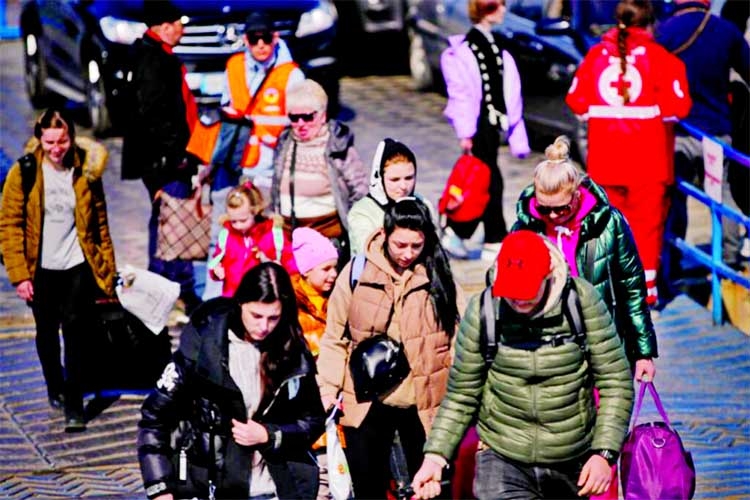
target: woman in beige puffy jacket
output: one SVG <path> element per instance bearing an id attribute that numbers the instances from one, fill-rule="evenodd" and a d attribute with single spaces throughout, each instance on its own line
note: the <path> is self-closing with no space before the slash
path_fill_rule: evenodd
<path id="1" fill-rule="evenodd" d="M 321 341 L 318 363 L 319 381 L 324 407 L 334 405 L 339 394 L 343 392 L 343 416 L 341 420 L 346 438 L 346 454 L 357 498 L 385 498 L 389 477 L 389 455 L 395 432 L 399 433 L 411 476 L 415 473 L 420 464 L 426 434 L 446 389 L 448 370 L 451 363 L 451 342 L 459 321 L 458 288 L 454 282 L 447 257 L 439 242 L 428 208 L 420 200 L 410 197 L 398 201 L 385 212 L 384 228 L 372 235 L 365 246 L 366 259 L 360 273 L 354 260 L 342 270 L 329 300 L 326 330 Z M 402 344 L 411 370 L 404 380 L 372 401 L 357 401 L 348 361 L 354 348 L 365 339 L 384 333 Z"/>

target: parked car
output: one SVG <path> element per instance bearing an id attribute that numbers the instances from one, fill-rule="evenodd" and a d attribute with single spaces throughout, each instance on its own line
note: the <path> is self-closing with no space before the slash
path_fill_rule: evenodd
<path id="1" fill-rule="evenodd" d="M 524 104 L 524 115 L 532 140 L 565 134 L 574 141 L 574 154 L 584 162 L 587 148 L 586 125 L 575 117 L 564 101 L 577 67 L 590 48 L 599 41 L 602 34 L 614 25 L 614 11 L 618 1 L 611 0 L 506 0 L 507 9 L 504 22 L 495 28 L 495 33 L 500 35 L 503 47 L 511 53 L 517 63 L 522 80 Z M 409 50 L 410 70 L 415 86 L 423 90 L 443 83 L 439 68 L 440 53 L 448 46 L 447 37 L 453 34 L 467 33 L 471 26 L 467 11 L 467 0 L 410 0 L 408 15 Z M 654 4 L 659 18 L 667 13 L 668 1 L 656 0 Z"/>
<path id="2" fill-rule="evenodd" d="M 356 10 L 359 22 L 363 31 L 367 33 L 375 33 L 387 31 L 399 32 L 403 30 L 404 26 L 404 8 L 405 4 L 404 0 L 339 0 L 340 4 L 349 4 Z"/>
<path id="3" fill-rule="evenodd" d="M 44 107 L 52 96 L 59 96 L 85 107 L 92 129 L 99 134 L 107 132 L 113 124 L 122 123 L 123 113 L 127 112 L 123 89 L 128 77 L 130 46 L 147 29 L 142 20 L 144 0 L 26 0 L 22 6 L 19 26 L 24 46 L 27 91 L 32 104 L 37 107 Z M 200 105 L 209 107 L 219 104 L 226 58 L 243 49 L 242 35 L 246 16 L 253 10 L 263 9 L 268 12 L 305 74 L 321 83 L 330 96 L 329 111 L 336 113 L 338 109 L 338 74 L 334 43 L 338 16 L 332 0 L 172 0 L 184 13 L 185 31 L 181 42 L 174 50 L 183 60 L 188 70 L 187 79 Z"/>

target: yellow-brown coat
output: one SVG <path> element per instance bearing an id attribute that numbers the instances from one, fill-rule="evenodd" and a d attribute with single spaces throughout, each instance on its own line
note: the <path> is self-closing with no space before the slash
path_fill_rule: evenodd
<path id="1" fill-rule="evenodd" d="M 115 273 L 116 269 L 113 244 L 110 236 L 102 177 L 107 162 L 107 151 L 102 145 L 90 139 L 79 137 L 76 141 L 76 151 L 73 167 L 73 186 L 76 198 L 75 223 L 78 237 L 85 259 L 91 268 L 98 287 L 109 296 L 114 295 Z M 24 199 L 21 169 L 17 161 L 10 169 L 3 190 L 0 208 L 0 247 L 9 279 L 14 286 L 26 280 L 33 280 L 40 257 L 44 208 L 44 189 L 42 165 L 43 154 L 41 146 L 35 138 L 26 145 L 26 152 L 32 153 L 36 161 L 35 181 L 29 193 L 24 217 Z"/>

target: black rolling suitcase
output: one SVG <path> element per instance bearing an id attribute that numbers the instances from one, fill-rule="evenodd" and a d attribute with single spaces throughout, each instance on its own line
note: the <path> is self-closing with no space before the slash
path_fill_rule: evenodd
<path id="1" fill-rule="evenodd" d="M 93 349 L 89 358 L 90 374 L 85 378 L 90 392 L 148 390 L 153 388 L 167 363 L 171 360 L 171 342 L 166 326 L 157 336 L 135 316 L 123 308 L 117 299 L 104 298 L 96 301 L 95 324 L 91 337 Z"/>

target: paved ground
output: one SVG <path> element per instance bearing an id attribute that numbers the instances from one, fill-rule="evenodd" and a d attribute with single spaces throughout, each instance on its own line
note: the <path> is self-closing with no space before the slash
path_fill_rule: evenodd
<path id="1" fill-rule="evenodd" d="M 17 299 L 2 269 L 0 273 L 0 472 L 0 498 L 143 498 L 134 447 L 140 395 L 121 396 L 91 421 L 87 433 L 72 436 L 62 433 L 62 415 L 47 408 L 44 385 L 33 344 L 33 322 L 26 306 Z M 658 386 L 675 425 L 694 454 L 698 470 L 698 498 L 750 498 L 750 341 L 733 327 L 712 327 L 708 312 L 685 297 L 678 298 L 657 320 L 660 350 Z M 418 157 L 418 190 L 435 201 L 458 151 L 456 142 L 440 115 L 445 99 L 437 94 L 415 94 L 404 76 L 346 78 L 342 82 L 342 100 L 357 113 L 352 123 L 361 155 L 369 161 L 379 140 L 390 135 L 411 146 Z M 118 263 L 144 267 L 146 242 L 145 225 L 149 209 L 141 182 L 119 180 L 120 139 L 106 139 L 111 156 L 105 182 Z M 20 155 L 34 116 L 23 91 L 20 43 L 0 43 L 0 145 L 12 158 Z M 512 214 L 514 201 L 520 189 L 529 182 L 538 154 L 524 161 L 512 160 L 504 150 L 501 159 L 506 182 L 505 214 Z M 480 289 L 487 262 L 453 262 L 455 276 L 469 292 Z M 690 240 L 707 241 L 706 213 L 691 206 Z M 653 417 L 650 407 L 646 417 Z"/>

